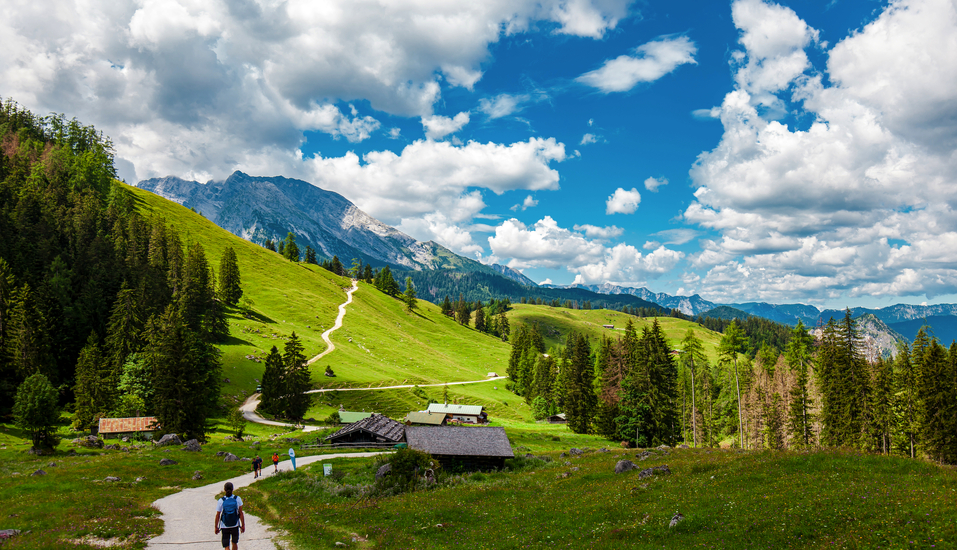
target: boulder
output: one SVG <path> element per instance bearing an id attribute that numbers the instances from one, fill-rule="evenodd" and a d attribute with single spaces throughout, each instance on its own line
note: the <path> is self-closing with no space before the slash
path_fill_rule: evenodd
<path id="1" fill-rule="evenodd" d="M 572 456 L 580 456 L 585 453 L 580 449 L 576 448 L 571 448 L 569 452 Z"/>
<path id="2" fill-rule="evenodd" d="M 103 480 L 106 482 L 117 482 L 121 481 L 121 478 L 114 476 L 108 476 Z"/>
<path id="3" fill-rule="evenodd" d="M 29 475 L 34 476 L 39 476 L 48 475 L 46 474 L 48 473 L 41 469 L 39 469 Z"/>
<path id="4" fill-rule="evenodd" d="M 194 471 L 194 473 L 192 477 L 193 480 L 199 480 L 203 479 L 203 476 L 202 476 L 200 471 Z"/>
<path id="5" fill-rule="evenodd" d="M 72 439 L 72 443 L 79 446 L 91 448 L 103 448 L 103 441 L 95 436 L 90 435 L 88 436 L 80 437 L 73 440 Z"/>
<path id="6" fill-rule="evenodd" d="M 191 439 L 184 444 L 182 450 L 194 452 L 201 452 L 202 448 L 197 439 Z"/>
<path id="7" fill-rule="evenodd" d="M 573 467 L 569 470 L 572 472 L 576 472 L 580 470 L 580 468 L 576 466 L 577 467 Z"/>
<path id="8" fill-rule="evenodd" d="M 670 447 L 667 445 L 662 444 L 655 449 L 660 450 L 668 450 Z"/>
<path id="9" fill-rule="evenodd" d="M 56 467 L 59 465 L 55 462 L 50 462 L 48 466 L 51 467 Z"/>
<path id="10" fill-rule="evenodd" d="M 379 480 L 391 473 L 392 465 L 387 463 L 380 467 L 377 471 L 375 475 L 376 480 Z"/>
<path id="11" fill-rule="evenodd" d="M 176 445 L 182 445 L 183 443 L 179 436 L 176 434 L 166 434 L 159 439 L 156 443 L 157 446 Z"/>
<path id="12" fill-rule="evenodd" d="M 137 482 L 140 482 L 145 481 L 146 478 L 144 477 L 138 477 L 134 480 Z"/>
<path id="13" fill-rule="evenodd" d="M 108 445 L 105 445 L 103 448 L 107 450 L 119 450 L 121 449 L 120 445 L 116 444 L 112 444 Z"/>
<path id="14" fill-rule="evenodd" d="M 571 475 L 569 472 L 565 472 L 560 474 L 559 474 L 555 477 L 558 479 L 566 479 L 572 476 Z"/>
<path id="15" fill-rule="evenodd" d="M 679 445 L 675 448 L 682 449 L 689 449 L 690 447 L 686 444 L 682 444 L 680 445 Z"/>
<path id="16" fill-rule="evenodd" d="M 239 457 L 231 453 L 227 452 L 224 456 L 224 462 L 228 462 L 237 461 L 239 460 Z"/>
<path id="17" fill-rule="evenodd" d="M 654 475 L 654 471 L 651 467 L 647 469 L 639 471 L 639 479 L 644 479 L 650 477 Z"/>
<path id="18" fill-rule="evenodd" d="M 284 442 L 291 444 L 300 444 L 301 440 L 297 438 L 284 438 Z"/>
<path id="19" fill-rule="evenodd" d="M 672 528 L 676 527 L 678 523 L 684 519 L 684 516 L 678 511 L 677 510 L 675 514 L 672 518 L 669 525 L 669 528 Z"/>
<path id="20" fill-rule="evenodd" d="M 216 454 L 217 457 L 222 457 L 228 453 L 225 451 L 218 451 Z"/>
<path id="21" fill-rule="evenodd" d="M 4 529 L 0 531 L 0 541 L 8 539 L 20 534 L 22 530 L 16 529 Z"/>
<path id="22" fill-rule="evenodd" d="M 616 474 L 620 474 L 631 470 L 636 468 L 635 464 L 629 460 L 619 460 L 616 465 L 614 470 Z"/>
<path id="23" fill-rule="evenodd" d="M 167 458 L 165 458 L 160 461 L 160 465 L 165 466 L 178 464 L 178 462 L 174 460 Z"/>
<path id="24" fill-rule="evenodd" d="M 611 451 L 606 448 L 603 447 L 603 448 L 598 449 L 598 452 L 601 453 L 608 453 Z"/>
<path id="25" fill-rule="evenodd" d="M 651 469 L 654 470 L 656 474 L 666 475 L 670 475 L 672 473 L 669 468 L 668 465 L 658 465 L 660 466 L 655 466 Z"/>

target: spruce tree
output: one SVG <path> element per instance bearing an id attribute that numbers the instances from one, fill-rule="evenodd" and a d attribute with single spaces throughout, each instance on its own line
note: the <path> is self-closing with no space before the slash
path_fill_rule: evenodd
<path id="1" fill-rule="evenodd" d="M 22 379 L 35 373 L 48 371 L 49 357 L 48 337 L 45 331 L 46 320 L 38 307 L 33 290 L 26 282 L 13 294 L 5 339 L 6 357 L 17 379 Z"/>
<path id="2" fill-rule="evenodd" d="M 284 383 L 285 416 L 295 420 L 301 420 L 309 408 L 310 398 L 306 392 L 311 388 L 311 377 L 304 353 L 304 349 L 294 331 L 284 346 L 283 362 L 285 370 Z"/>
<path id="3" fill-rule="evenodd" d="M 510 327 L 508 319 L 504 311 L 498 315 L 497 322 L 497 329 L 502 340 L 503 341 L 508 341 L 510 337 Z"/>
<path id="4" fill-rule="evenodd" d="M 260 384 L 261 388 L 260 407 L 263 411 L 273 415 L 282 414 L 285 408 L 283 387 L 284 383 L 284 366 L 282 356 L 276 346 L 272 346 L 270 351 L 265 360 L 264 369 Z"/>
<path id="5" fill-rule="evenodd" d="M 741 350 L 745 342 L 744 337 L 734 319 L 731 324 L 726 327 L 719 346 L 719 355 L 724 363 L 732 366 L 734 375 L 736 395 L 736 406 L 738 418 L 738 427 L 739 447 L 744 448 L 743 414 L 741 408 L 741 396 L 739 375 L 738 368 L 738 354 Z"/>
<path id="6" fill-rule="evenodd" d="M 683 350 L 682 359 L 682 363 L 691 377 L 691 417 L 692 437 L 693 447 L 697 448 L 698 440 L 697 413 L 696 378 L 698 366 L 706 363 L 707 361 L 701 341 L 695 335 L 693 329 L 689 329 L 682 343 Z"/>
<path id="7" fill-rule="evenodd" d="M 951 363 L 947 350 L 934 338 L 927 347 L 923 355 L 919 394 L 922 403 L 921 430 L 924 449 L 930 458 L 940 463 L 952 463 L 957 456 L 953 456 L 953 440 L 957 435 L 951 432 L 955 393 L 952 386 Z"/>
<path id="8" fill-rule="evenodd" d="M 292 232 L 288 232 L 282 250 L 283 256 L 288 260 L 294 262 L 300 262 L 300 252 L 296 242 L 295 236 Z"/>
<path id="9" fill-rule="evenodd" d="M 594 391 L 593 381 L 594 377 L 594 368 L 589 343 L 583 335 L 573 332 L 567 337 L 566 352 L 566 365 L 567 371 L 564 382 L 565 410 L 568 426 L 574 433 L 589 433 L 593 416 L 597 407 L 597 397 Z"/>
<path id="10" fill-rule="evenodd" d="M 443 315 L 449 316 L 453 316 L 454 310 L 449 296 L 446 295 L 441 305 L 441 311 Z"/>
<path id="11" fill-rule="evenodd" d="M 307 245 L 305 255 L 305 262 L 309 264 L 318 264 L 315 250 L 311 246 Z"/>
<path id="12" fill-rule="evenodd" d="M 89 430 L 94 424 L 98 416 L 109 416 L 109 412 L 114 408 L 116 395 L 118 388 L 119 380 L 112 376 L 111 364 L 104 359 L 97 334 L 94 330 L 90 335 L 86 345 L 81 351 L 77 362 L 76 369 L 74 391 L 76 408 L 72 427 L 82 430 Z"/>
<path id="13" fill-rule="evenodd" d="M 416 290 L 411 277 L 406 277 L 405 283 L 406 285 L 406 289 L 403 298 L 403 302 L 405 303 L 407 312 L 412 313 L 417 307 Z"/>
<path id="14" fill-rule="evenodd" d="M 241 286 L 241 279 L 237 256 L 232 247 L 227 246 L 223 253 L 220 263 L 219 274 L 218 294 L 221 301 L 230 307 L 234 307 L 238 304 L 243 292 Z"/>
<path id="15" fill-rule="evenodd" d="M 266 239 L 264 243 L 263 242 L 263 247 L 270 251 L 277 252 L 276 246 L 274 242 L 270 239 Z"/>
<path id="16" fill-rule="evenodd" d="M 474 317 L 475 317 L 474 324 L 476 330 L 483 333 L 487 331 L 487 325 L 486 325 L 484 308 L 480 308 L 476 309 Z"/>
<path id="17" fill-rule="evenodd" d="M 896 431 L 896 418 L 893 411 L 893 362 L 880 357 L 873 366 L 873 386 L 870 405 L 874 422 L 874 429 L 872 435 L 874 442 L 874 448 L 887 455 L 890 451 L 892 434 Z"/>
<path id="18" fill-rule="evenodd" d="M 361 280 L 368 282 L 372 282 L 374 277 L 371 264 L 366 263 L 364 266 L 362 275 Z"/>
<path id="19" fill-rule="evenodd" d="M 800 320 L 792 332 L 785 350 L 785 361 L 795 381 L 790 393 L 788 424 L 788 431 L 792 440 L 802 446 L 807 446 L 813 443 L 813 426 L 814 418 L 811 412 L 813 402 L 810 396 L 810 383 L 811 349 L 813 339 Z"/>
<path id="20" fill-rule="evenodd" d="M 916 449 L 920 443 L 920 430 L 921 408 L 919 400 L 920 376 L 911 357 L 910 349 L 906 343 L 899 343 L 894 368 L 893 408 L 897 419 L 897 426 L 902 438 L 911 458 L 916 458 Z M 922 335 L 919 331 L 918 336 Z"/>
<path id="21" fill-rule="evenodd" d="M 337 255 L 334 255 L 331 261 L 330 268 L 329 270 L 333 273 L 337 275 L 343 275 L 344 270 L 342 264 Z"/>

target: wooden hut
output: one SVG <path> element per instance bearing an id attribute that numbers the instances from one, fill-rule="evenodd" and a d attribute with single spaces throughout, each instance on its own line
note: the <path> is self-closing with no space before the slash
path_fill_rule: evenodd
<path id="1" fill-rule="evenodd" d="M 356 444 L 369 443 L 380 444 L 397 443 L 404 440 L 405 425 L 380 414 L 373 414 L 368 417 L 348 425 L 324 439 L 329 443 L 338 444 Z"/>
<path id="2" fill-rule="evenodd" d="M 409 448 L 430 453 L 446 468 L 454 470 L 482 470 L 503 468 L 505 459 L 515 457 L 503 427 L 478 427 L 456 426 L 439 427 L 427 426 L 409 426 L 404 430 Z"/>
<path id="3" fill-rule="evenodd" d="M 159 427 L 156 417 L 130 417 L 128 418 L 100 418 L 99 420 L 97 433 L 105 438 L 108 437 L 114 437 L 131 436 L 135 434 L 141 434 L 147 438 L 151 438 L 154 431 Z"/>
<path id="4" fill-rule="evenodd" d="M 450 416 L 448 420 L 467 423 L 483 423 L 487 422 L 487 415 L 483 410 L 482 405 L 464 405 L 435 403 L 431 403 L 428 407 L 428 412 L 435 414 L 442 414 Z"/>

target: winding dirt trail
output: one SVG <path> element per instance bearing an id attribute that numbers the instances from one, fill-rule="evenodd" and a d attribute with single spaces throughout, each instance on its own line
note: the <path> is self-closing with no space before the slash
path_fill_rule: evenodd
<path id="1" fill-rule="evenodd" d="M 353 294 L 358 288 L 357 280 L 352 280 L 353 286 L 347 292 L 347 301 L 339 305 L 339 312 L 333 327 L 325 331 L 321 336 L 323 340 L 327 343 L 327 349 L 307 361 L 307 365 L 314 363 L 329 353 L 335 350 L 335 346 L 330 337 L 333 332 L 341 328 L 346 311 L 346 306 L 352 302 L 353 298 Z"/>
<path id="2" fill-rule="evenodd" d="M 200 487 L 183 490 L 157 500 L 153 504 L 161 513 L 165 528 L 164 533 L 147 541 L 147 549 L 206 549 L 221 548 L 221 536 L 214 534 L 213 525 L 215 517 L 216 495 L 221 492 L 226 481 L 231 481 L 236 489 L 247 486 L 257 481 L 250 473 Z M 246 532 L 240 535 L 239 547 L 245 550 L 275 550 L 277 547 L 273 539 L 276 533 L 256 516 L 244 511 L 246 523 Z M 361 453 L 341 453 L 303 457 L 297 457 L 297 468 L 315 462 L 344 457 L 371 457 L 384 452 L 365 452 Z M 291 470 L 291 462 L 286 460 L 279 463 L 280 470 Z M 267 464 L 263 466 L 264 478 L 273 474 Z"/>

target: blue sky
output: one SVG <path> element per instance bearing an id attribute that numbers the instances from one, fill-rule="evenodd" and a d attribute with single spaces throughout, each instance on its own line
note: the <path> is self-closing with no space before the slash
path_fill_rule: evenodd
<path id="1" fill-rule="evenodd" d="M 833 307 L 957 301 L 957 154 L 957 9 L 946 0 L 734 2 L 591 0 L 472 2 L 217 2 L 146 0 L 121 5 L 81 7 L 60 3 L 5 3 L 0 9 L 1 93 L 39 112 L 60 111 L 97 126 L 115 139 L 120 175 L 129 182 L 168 174 L 203 181 L 223 178 L 236 169 L 252 174 L 294 176 L 340 193 L 372 215 L 422 240 L 434 240 L 466 256 L 516 267 L 537 282 L 638 285 L 669 294 L 698 294 L 718 302 L 757 300 Z"/>

